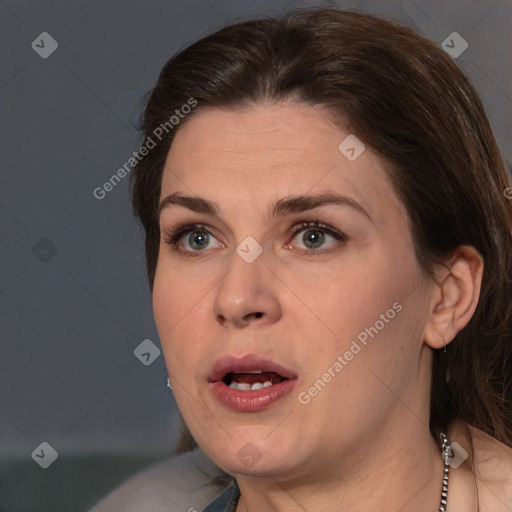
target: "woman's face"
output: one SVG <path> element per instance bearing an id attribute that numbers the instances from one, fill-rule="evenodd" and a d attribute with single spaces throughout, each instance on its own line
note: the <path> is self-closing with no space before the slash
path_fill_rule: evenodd
<path id="1" fill-rule="evenodd" d="M 235 475 L 299 474 L 304 470 L 332 471 L 341 461 L 360 456 L 362 446 L 421 417 L 428 423 L 429 353 L 423 342 L 431 287 L 416 264 L 406 213 L 390 184 L 381 160 L 348 133 L 330 123 L 323 112 L 308 106 L 285 104 L 263 104 L 242 110 L 200 110 L 179 130 L 167 158 L 162 182 L 160 223 L 161 239 L 153 295 L 155 317 L 175 397 L 188 426 L 200 446 L 223 469 Z"/>

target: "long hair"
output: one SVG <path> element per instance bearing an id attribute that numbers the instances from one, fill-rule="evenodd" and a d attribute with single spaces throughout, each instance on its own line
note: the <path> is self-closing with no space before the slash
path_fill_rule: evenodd
<path id="1" fill-rule="evenodd" d="M 142 126 L 146 138 L 159 134 L 159 142 L 135 167 L 131 176 L 133 209 L 144 227 L 149 284 L 152 289 L 158 255 L 159 233 L 157 214 L 164 163 L 175 133 L 199 110 L 214 107 L 234 109 L 264 101 L 277 102 L 287 100 L 325 108 L 333 118 L 381 156 L 394 188 L 406 208 L 410 222 L 416 258 L 425 276 L 432 276 L 433 268 L 461 244 L 475 247 L 485 262 L 479 305 L 469 323 L 443 351 L 433 351 L 430 426 L 433 435 L 460 419 L 512 447 L 511 419 L 512 415 L 512 201 L 506 197 L 507 180 L 503 159 L 477 92 L 449 56 L 432 42 L 395 23 L 360 12 L 321 8 L 297 11 L 278 18 L 259 19 L 231 25 L 185 48 L 166 63 L 147 101 Z M 192 99 L 197 106 L 176 125 L 169 124 L 170 117 Z M 194 445 L 190 434 L 182 439 L 183 451 Z"/>

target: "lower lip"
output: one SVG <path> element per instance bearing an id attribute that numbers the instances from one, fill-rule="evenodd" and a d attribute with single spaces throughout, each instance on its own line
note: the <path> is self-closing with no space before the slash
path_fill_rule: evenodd
<path id="1" fill-rule="evenodd" d="M 283 398 L 291 392 L 297 383 L 297 379 L 293 378 L 274 385 L 256 390 L 243 391 L 231 388 L 221 381 L 210 383 L 210 389 L 217 400 L 223 405 L 229 409 L 239 412 L 256 412 L 264 409 Z"/>

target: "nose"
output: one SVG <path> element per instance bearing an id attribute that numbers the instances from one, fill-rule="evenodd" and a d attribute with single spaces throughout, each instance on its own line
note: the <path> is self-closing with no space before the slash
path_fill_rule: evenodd
<path id="1" fill-rule="evenodd" d="M 238 329 L 254 325 L 270 325 L 279 320 L 282 315 L 281 305 L 277 293 L 277 284 L 272 273 L 266 265 L 263 253 L 255 262 L 248 263 L 236 253 L 232 257 L 230 270 L 226 274 L 217 287 L 213 307 L 213 312 L 216 321 L 221 327 Z"/>

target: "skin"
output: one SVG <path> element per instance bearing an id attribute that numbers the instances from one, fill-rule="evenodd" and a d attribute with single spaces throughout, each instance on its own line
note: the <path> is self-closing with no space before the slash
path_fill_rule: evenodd
<path id="1" fill-rule="evenodd" d="M 260 104 L 235 111 L 215 109 L 198 111 L 179 129 L 169 153 L 163 175 L 161 200 L 173 193 L 206 199 L 218 204 L 218 215 L 194 212 L 182 205 L 170 204 L 160 214 L 161 241 L 153 294 L 154 313 L 175 397 L 186 422 L 198 444 L 221 468 L 235 476 L 242 492 L 237 510 L 280 510 L 337 511 L 410 510 L 433 511 L 438 509 L 443 465 L 438 444 L 428 430 L 431 351 L 451 341 L 470 319 L 478 301 L 483 263 L 475 249 L 462 247 L 430 278 L 425 276 L 415 260 L 407 214 L 392 187 L 382 161 L 368 146 L 356 160 L 350 162 L 337 148 L 349 133 L 330 122 L 325 112 L 303 104 Z M 229 411 L 215 399 L 208 388 L 208 374 L 219 357 L 257 354 L 297 372 L 298 384 L 290 394 L 261 412 L 247 413 Z M 357 335 L 374 324 L 398 301 L 402 308 L 306 406 L 297 399 L 300 392 L 307 391 L 350 347 Z M 289 196 L 327 193 L 336 193 L 353 199 L 367 212 L 368 216 L 347 205 L 328 205 L 271 219 L 269 211 L 276 201 Z M 463 468 L 450 474 L 450 510 L 473 510 L 471 471 Z M 315 250 L 304 244 L 303 236 L 309 229 L 318 236 L 318 228 L 307 227 L 290 234 L 291 227 L 316 220 L 346 234 L 343 244 L 326 235 L 322 246 Z M 206 225 L 210 242 L 202 251 L 191 247 L 188 230 L 174 249 L 166 242 L 175 228 L 194 223 Z M 264 252 L 252 263 L 245 262 L 235 250 L 248 235 L 256 240 Z M 249 442 L 260 459 L 251 466 L 237 455 Z"/>

